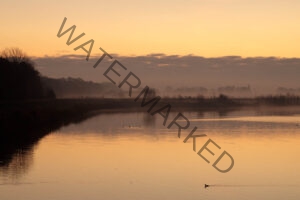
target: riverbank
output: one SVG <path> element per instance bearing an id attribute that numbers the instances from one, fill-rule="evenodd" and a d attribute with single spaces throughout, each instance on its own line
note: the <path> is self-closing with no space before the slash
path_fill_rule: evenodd
<path id="1" fill-rule="evenodd" d="M 153 105 L 154 100 L 147 105 L 148 99 L 143 103 L 145 107 L 141 107 L 142 103 L 142 99 L 135 101 L 132 99 L 83 99 L 62 99 L 38 100 L 16 101 L 0 101 L 0 129 L 11 132 L 11 130 L 23 128 L 23 129 L 28 130 L 40 129 L 52 124 L 60 124 L 64 125 L 73 121 L 75 122 L 82 119 L 101 113 L 108 112 L 146 112 Z M 161 99 L 152 110 L 152 112 L 168 104 L 172 107 L 171 112 L 198 111 L 218 111 L 244 108 L 271 107 L 275 107 L 300 106 L 300 97 L 288 97 L 284 96 L 272 97 L 246 98 L 239 98 L 231 99 L 225 96 L 221 96 L 214 98 L 169 98 Z M 1 131 L 0 136 L 6 134 Z"/>
<path id="2" fill-rule="evenodd" d="M 101 113 L 120 112 L 147 112 L 153 102 L 141 107 L 141 99 L 136 102 L 132 99 L 54 99 L 50 100 L 11 101 L 0 101 L 0 166 L 9 163 L 13 155 L 24 149 L 32 148 L 41 138 L 63 126 L 73 123 L 78 123 Z M 275 113 L 277 109 L 286 111 L 291 110 L 300 109 L 300 105 L 295 100 L 294 103 L 278 104 L 278 101 L 267 99 L 263 101 L 260 99 L 229 99 L 225 97 L 219 97 L 210 99 L 198 98 L 184 98 L 186 99 L 171 98 L 163 99 L 151 110 L 154 111 L 169 103 L 172 107 L 171 112 L 197 112 L 214 111 L 224 115 L 228 112 L 241 109 L 257 110 L 257 112 L 264 112 L 266 109 Z"/>
<path id="3" fill-rule="evenodd" d="M 52 126 L 64 125 L 84 119 L 99 113 L 110 112 L 147 112 L 148 108 L 153 105 L 154 101 L 142 107 L 142 99 L 140 99 L 136 102 L 132 99 L 83 99 L 62 99 L 40 100 L 16 101 L 0 101 L 0 130 L 1 128 L 0 138 L 13 135 L 14 130 L 30 130 L 51 129 Z M 183 98 L 185 99 L 171 98 L 161 99 L 159 103 L 151 110 L 154 111 L 163 106 L 168 104 L 172 107 L 171 112 L 198 111 L 219 111 L 246 108 L 262 107 L 274 106 L 278 107 L 295 106 L 299 106 L 300 104 L 299 98 L 277 97 L 263 97 L 251 99 L 231 99 L 225 96 L 221 96 L 216 98 Z M 143 103 L 146 104 L 148 100 Z"/>

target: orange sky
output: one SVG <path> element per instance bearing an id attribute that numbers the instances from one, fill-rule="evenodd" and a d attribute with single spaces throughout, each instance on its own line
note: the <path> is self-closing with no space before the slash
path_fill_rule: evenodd
<path id="1" fill-rule="evenodd" d="M 85 54 L 82 50 L 76 52 L 72 49 L 89 39 L 95 39 L 95 44 L 91 56 L 101 53 L 99 47 L 103 48 L 110 53 L 125 55 L 143 55 L 153 53 L 159 53 L 185 55 L 190 54 L 212 57 L 229 55 L 256 56 L 299 57 L 300 47 L 300 28 L 299 24 L 300 14 L 300 1 L 294 0 L 281 1 L 275 0 L 194 0 L 187 1 L 181 0 L 154 0 L 150 1 L 130 0 L 123 1 L 119 0 L 103 1 L 94 0 L 82 1 L 75 0 L 59 1 L 46 1 L 30 0 L 26 1 L 4 0 L 1 4 L 0 20 L 1 24 L 0 41 L 0 48 L 11 47 L 19 47 L 32 56 L 57 55 L 72 53 Z M 58 39 L 56 35 L 64 17 L 68 18 L 66 28 L 74 24 L 77 26 L 75 35 L 85 32 L 86 34 L 81 40 L 69 46 L 65 44 L 67 36 Z"/>

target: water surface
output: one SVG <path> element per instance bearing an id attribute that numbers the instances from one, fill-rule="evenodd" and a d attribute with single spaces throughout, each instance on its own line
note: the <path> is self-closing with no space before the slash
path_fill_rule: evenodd
<path id="1" fill-rule="evenodd" d="M 34 146 L 19 150 L 9 163 L 0 167 L 0 200 L 6 200 L 11 199 L 46 200 L 54 199 L 58 200 L 107 199 L 174 199 L 250 199 L 291 199 L 299 199 L 300 195 L 300 115 L 295 110 L 259 111 L 245 110 L 230 112 L 197 112 L 183 113 L 191 120 L 191 127 L 196 125 L 198 134 L 205 133 L 208 137 L 198 138 L 196 146 L 198 151 L 209 138 L 221 146 L 221 151 L 212 145 L 208 147 L 217 154 L 214 156 L 208 153 L 203 153 L 212 163 L 207 163 L 193 151 L 193 145 L 192 140 L 183 144 L 183 140 L 190 130 L 182 132 L 182 138 L 177 138 L 177 129 L 168 129 L 162 125 L 163 119 L 158 115 L 153 117 L 146 113 L 121 113 L 101 114 L 78 124 L 69 125 L 44 137 Z M 227 173 L 220 173 L 211 166 L 214 161 L 224 150 L 230 152 L 236 162 L 232 170 Z M 212 186 L 205 189 L 203 184 L 209 184 Z M 174 117 L 176 113 L 172 113 L 170 119 Z"/>

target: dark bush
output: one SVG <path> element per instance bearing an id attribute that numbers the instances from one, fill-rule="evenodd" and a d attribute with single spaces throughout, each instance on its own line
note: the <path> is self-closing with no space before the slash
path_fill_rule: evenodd
<path id="1" fill-rule="evenodd" d="M 16 99 L 21 100 L 30 99 L 51 98 L 55 98 L 55 94 L 51 89 L 47 88 L 42 84 L 41 79 L 39 72 L 35 70 L 34 65 L 30 60 L 21 50 L 15 49 L 5 49 L 0 56 L 0 99 L 5 100 L 9 100 Z"/>

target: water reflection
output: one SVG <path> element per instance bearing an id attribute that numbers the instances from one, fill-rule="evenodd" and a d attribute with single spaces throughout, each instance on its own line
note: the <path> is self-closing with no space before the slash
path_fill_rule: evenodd
<path id="1" fill-rule="evenodd" d="M 15 153 L 11 156 L 11 159 L 7 162 L 2 162 L 0 166 L 0 176 L 4 178 L 7 182 L 15 182 L 19 180 L 23 175 L 27 173 L 30 168 L 33 164 L 33 160 L 34 146 L 29 146 L 31 147 L 25 148 L 17 149 Z"/>
<path id="2" fill-rule="evenodd" d="M 35 141 L 21 151 L 15 151 L 10 161 L 0 167 L 0 185 L 0 195 L 1 199 L 42 199 L 51 192 L 51 199 L 75 200 L 84 198 L 95 199 L 162 199 L 253 199 L 298 199 L 299 195 L 300 165 L 296 158 L 300 153 L 300 129 L 296 125 L 298 112 L 292 112 L 283 108 L 282 112 L 271 110 L 237 110 L 220 114 L 219 112 L 196 112 L 184 113 L 190 120 L 192 124 L 198 126 L 199 132 L 205 133 L 224 149 L 231 153 L 237 163 L 229 174 L 221 174 L 208 164 L 192 150 L 192 142 L 183 143 L 183 138 L 177 138 L 177 129 L 168 129 L 162 125 L 163 119 L 158 115 L 153 117 L 146 113 L 141 112 L 133 113 L 108 113 L 98 115 L 76 124 L 70 124 L 59 129 L 40 140 Z M 4 184 L 14 182 L 15 178 L 21 182 L 44 182 L 56 184 L 37 184 L 31 187 L 20 186 L 15 187 Z M 197 141 L 197 150 L 208 139 L 202 138 Z M 214 156 L 207 154 L 207 159 L 214 161 Z M 215 187 L 202 188 L 205 183 Z M 178 113 L 171 113 L 169 121 Z M 10 187 L 17 193 L 8 192 Z M 216 154 L 221 153 L 214 149 Z M 188 133 L 184 132 L 183 137 Z M 275 112 L 278 117 L 274 117 Z"/>
<path id="3" fill-rule="evenodd" d="M 220 111 L 203 111 L 184 113 L 191 123 L 190 127 L 197 126 L 199 131 L 203 133 L 207 133 L 209 136 L 217 132 L 218 135 L 224 135 L 237 136 L 242 134 L 242 129 L 247 129 L 247 132 L 252 132 L 253 134 L 257 134 L 256 129 L 264 130 L 267 135 L 271 129 L 270 134 L 275 134 L 279 130 L 283 128 L 289 132 L 299 128 L 300 118 L 294 117 L 293 118 L 289 117 L 290 111 L 285 109 L 276 111 L 272 110 L 263 110 L 243 109 L 241 110 L 235 110 L 223 112 L 220 115 Z M 163 124 L 163 119 L 161 116 L 157 115 L 152 116 L 147 113 L 139 112 L 133 113 L 110 113 L 100 114 L 86 121 L 80 122 L 80 129 L 76 124 L 61 128 L 61 133 L 66 134 L 89 134 L 87 133 L 101 134 L 105 137 L 117 136 L 121 134 L 131 135 L 140 134 L 153 136 L 156 135 L 172 134 L 177 131 L 177 127 L 175 126 L 168 130 Z M 167 125 L 171 122 L 178 113 L 171 112 L 167 121 Z M 293 115 L 300 112 L 294 111 Z M 271 117 L 275 114 L 279 117 Z M 280 118 L 281 115 L 286 117 L 284 118 Z M 175 133 L 174 138 L 178 137 Z M 177 120 L 181 122 L 185 120 Z"/>
<path id="4" fill-rule="evenodd" d="M 47 123 L 40 124 L 38 123 L 32 124 L 22 120 L 19 120 L 18 117 L 11 119 L 8 121 L 1 121 L 0 130 L 0 176 L 15 180 L 19 178 L 29 170 L 33 163 L 34 148 L 43 137 L 58 129 L 64 125 L 72 124 L 77 124 L 95 115 L 83 115 L 83 116 L 65 119 L 61 121 L 57 120 L 53 120 Z"/>
<path id="5" fill-rule="evenodd" d="M 19 178 L 29 170 L 33 163 L 33 157 L 34 147 L 37 142 L 43 137 L 40 135 L 36 135 L 36 137 L 30 137 L 26 139 L 20 137 L 6 138 L 1 140 L 0 145 L 0 175 L 10 179 L 14 180 Z"/>

